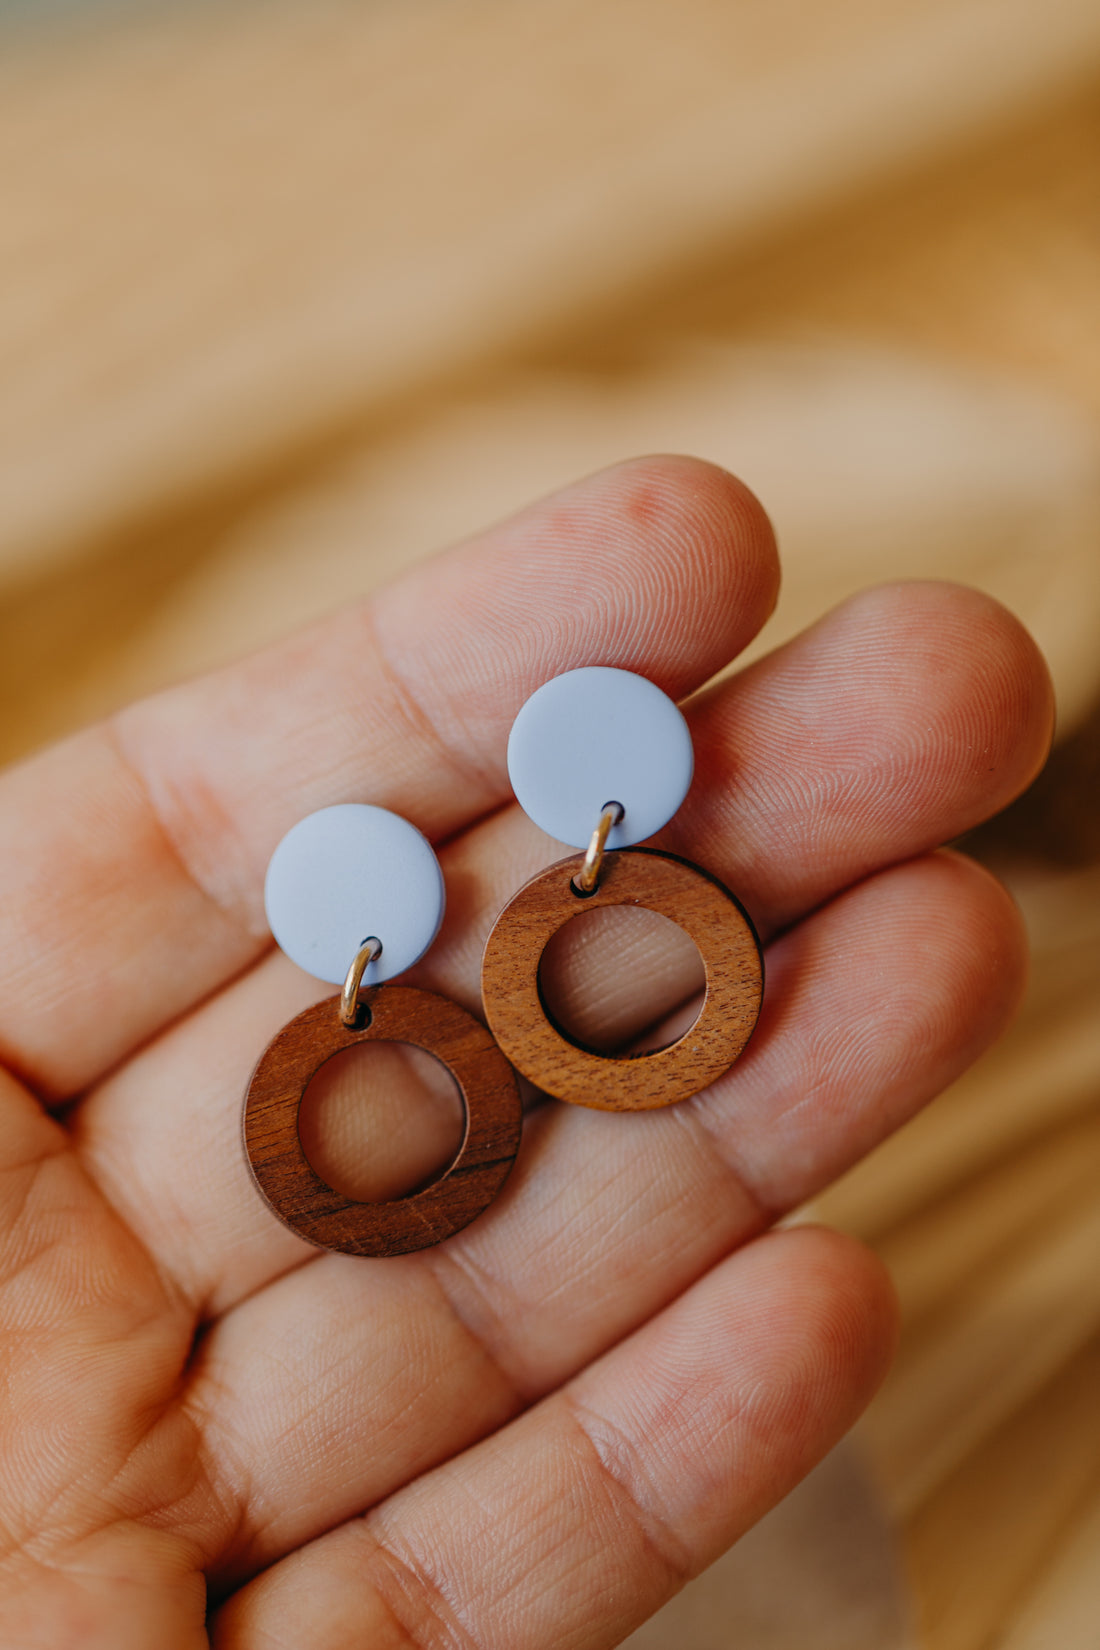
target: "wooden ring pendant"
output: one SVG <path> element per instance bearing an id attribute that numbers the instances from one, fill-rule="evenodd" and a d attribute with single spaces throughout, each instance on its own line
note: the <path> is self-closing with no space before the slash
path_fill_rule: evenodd
<path id="1" fill-rule="evenodd" d="M 755 1028 L 763 993 L 763 963 L 759 942 L 746 912 L 719 880 L 694 863 L 655 849 L 634 848 L 610 852 L 603 857 L 598 888 L 590 895 L 578 894 L 571 885 L 585 858 L 580 854 L 552 865 L 521 888 L 499 916 L 485 947 L 482 981 L 485 1014 L 499 1046 L 517 1068 L 541 1090 L 567 1102 L 604 1110 L 645 1110 L 666 1106 L 696 1093 L 719 1077 L 740 1054 Z M 663 1049 L 625 1057 L 604 1055 L 578 1044 L 549 1019 L 540 989 L 539 967 L 544 948 L 555 933 L 584 910 L 617 905 L 639 906 L 670 918 L 694 940 L 705 967 L 706 991 L 699 1019 L 678 1041 Z"/>
<path id="2" fill-rule="evenodd" d="M 363 1023 L 350 1029 L 341 1022 L 338 997 L 315 1004 L 284 1026 L 261 1057 L 249 1083 L 243 1113 L 244 1144 L 254 1181 L 273 1213 L 300 1235 L 318 1246 L 364 1256 L 391 1256 L 432 1246 L 465 1227 L 490 1204 L 504 1184 L 518 1150 L 523 1120 L 516 1077 L 485 1026 L 454 1002 L 420 989 L 385 985 L 362 993 Z M 348 1047 L 373 1040 L 409 1043 L 425 1050 L 448 1067 L 461 1092 L 465 1115 L 464 1135 L 458 1154 L 443 1175 L 411 1196 L 387 1203 L 358 1202 L 332 1189 L 317 1174 L 304 1154 L 298 1130 L 300 1103 L 309 1082 L 322 1064 Z"/>

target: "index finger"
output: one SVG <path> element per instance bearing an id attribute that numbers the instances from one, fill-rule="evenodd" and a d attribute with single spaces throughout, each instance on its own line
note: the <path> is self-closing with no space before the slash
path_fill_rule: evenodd
<path id="1" fill-rule="evenodd" d="M 369 801 L 395 810 L 438 841 L 499 805 L 509 793 L 505 763 L 508 729 L 521 703 L 543 680 L 589 663 L 612 663 L 648 676 L 675 698 L 692 692 L 746 646 L 773 607 L 779 575 L 770 524 L 754 496 L 726 472 L 693 459 L 659 458 L 627 463 L 583 481 L 444 556 L 422 564 L 386 590 L 241 663 L 160 695 L 14 769 L 0 781 L 0 1054 L 47 1098 L 77 1092 L 250 962 L 268 942 L 262 907 L 263 866 L 280 836 L 302 815 L 337 801 Z"/>

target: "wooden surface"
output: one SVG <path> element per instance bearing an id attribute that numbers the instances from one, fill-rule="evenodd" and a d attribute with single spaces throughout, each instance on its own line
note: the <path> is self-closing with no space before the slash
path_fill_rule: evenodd
<path id="1" fill-rule="evenodd" d="M 763 991 L 763 962 L 757 937 L 743 908 L 721 883 L 697 865 L 662 851 L 638 848 L 605 853 L 596 890 L 588 895 L 577 894 L 572 883 L 584 864 L 584 853 L 557 862 L 525 884 L 505 906 L 488 936 L 481 968 L 484 1013 L 502 1050 L 522 1074 L 543 1092 L 570 1103 L 607 1111 L 635 1111 L 662 1108 L 700 1091 L 729 1068 L 747 1044 L 758 1019 Z M 627 904 L 670 918 L 696 944 L 706 972 L 703 1002 L 697 1020 L 671 1045 L 639 1054 L 594 1052 L 569 1037 L 548 1015 L 539 982 L 540 959 L 553 936 L 582 913 Z"/>
<path id="2" fill-rule="evenodd" d="M 257 1188 L 274 1213 L 298 1234 L 319 1246 L 361 1256 L 392 1256 L 432 1246 L 465 1227 L 488 1207 L 506 1181 L 519 1148 L 523 1114 L 514 1075 L 484 1026 L 455 1003 L 429 992 L 387 984 L 362 993 L 364 1022 L 351 1029 L 341 1021 L 339 996 L 313 1005 L 291 1020 L 265 1049 L 249 1082 L 242 1122 L 245 1149 Z M 449 1069 L 459 1087 L 465 1112 L 465 1129 L 457 1156 L 440 1177 L 410 1196 L 384 1203 L 355 1202 L 325 1183 L 310 1165 L 299 1138 L 298 1115 L 307 1084 L 324 1062 L 347 1049 L 371 1041 L 407 1043 L 431 1053 Z"/>
<path id="3" fill-rule="evenodd" d="M 1086 1564 L 1081 1548 L 1100 1488 L 1100 1266 L 1100 865 L 1058 865 L 1054 854 L 1069 847 L 1084 860 L 1100 860 L 1100 825 L 1087 841 L 1080 827 L 1080 779 L 1100 757 L 1100 718 L 1075 737 L 1081 766 L 1058 763 L 1061 801 L 1046 788 L 980 834 L 983 855 L 1012 880 L 1034 947 L 1032 984 L 1020 1018 L 1001 1044 L 920 1117 L 828 1192 L 819 1206 L 825 1217 L 871 1242 L 891 1268 L 902 1301 L 905 1329 L 897 1362 L 861 1430 L 904 1540 L 919 1609 L 922 1643 L 932 1650 L 1002 1650 L 1003 1645 L 1092 1650 L 1100 1601 L 1095 1556 Z M 1032 851 L 1027 861 L 1006 857 L 1025 830 Z"/>
<path id="4" fill-rule="evenodd" d="M 448 0 L 448 5 L 174 7 L 149 22 L 31 40 L 3 52 L 0 132 L 6 189 L 0 248 L 0 749 L 10 758 L 159 684 L 254 646 L 577 473 L 641 448 L 695 450 L 744 473 L 776 519 L 787 572 L 780 607 L 758 647 L 770 645 L 858 586 L 892 576 L 955 576 L 995 593 L 1032 625 L 1050 657 L 1067 732 L 1045 787 L 973 844 L 1020 898 L 1036 950 L 1032 988 L 1019 1022 L 1002 1047 L 824 1197 L 815 1212 L 871 1242 L 895 1271 L 906 1321 L 898 1365 L 862 1430 L 909 1567 L 924 1650 L 1095 1650 L 1100 1591 L 1094 1547 L 1100 1480 L 1093 1444 L 1100 1292 L 1094 1233 L 1100 1081 L 1099 661 L 1100 81 L 1095 0 L 706 5 L 517 7 Z M 811 1520 L 782 1568 L 809 1598 L 820 1566 Z M 752 1650 L 783 1646 L 777 1617 L 759 1616 Z"/>
<path id="5" fill-rule="evenodd" d="M 1043 0 L 1040 28 L 1034 0 L 855 0 L 823 7 L 800 0 L 742 0 L 735 5 L 628 0 L 518 7 L 506 0 L 320 1 L 312 5 L 171 6 L 135 23 L 67 36 L 0 58 L 0 170 L 6 183 L 0 229 L 0 373 L 6 389 L 0 416 L 0 561 L 24 573 L 128 531 L 149 539 L 178 510 L 261 489 L 364 416 L 632 293 L 730 234 L 753 239 L 813 207 L 987 128 L 1018 104 L 1078 83 L 1100 45 L 1100 15 L 1091 0 Z"/>

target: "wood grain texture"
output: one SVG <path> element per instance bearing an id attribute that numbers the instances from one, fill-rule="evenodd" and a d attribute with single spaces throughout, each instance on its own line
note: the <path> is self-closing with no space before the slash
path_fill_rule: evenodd
<path id="1" fill-rule="evenodd" d="M 556 863 L 527 883 L 505 907 L 490 934 L 483 959 L 482 986 L 485 1013 L 498 1044 L 515 1066 L 543 1091 L 567 1102 L 605 1110 L 646 1110 L 666 1106 L 700 1091 L 724 1072 L 742 1052 L 757 1022 L 763 991 L 763 963 L 759 943 L 749 918 L 732 894 L 707 871 L 679 857 L 652 849 L 631 849 L 606 854 L 597 891 L 588 897 L 577 895 L 570 884 L 584 862 L 582 853 Z M 694 1026 L 670 1047 L 633 1056 L 613 1057 L 584 1048 L 568 1037 L 548 1016 L 539 985 L 539 964 L 548 940 L 569 921 L 587 910 L 616 905 L 636 905 L 671 919 L 693 939 L 705 964 L 706 986 L 703 1006 Z"/>
<path id="2" fill-rule="evenodd" d="M 380 986 L 361 995 L 367 1022 L 351 1030 L 341 1024 L 338 996 L 316 1003 L 286 1025 L 264 1051 L 250 1081 L 243 1110 L 244 1145 L 255 1184 L 274 1214 L 300 1235 L 318 1246 L 362 1256 L 398 1255 L 434 1245 L 459 1231 L 485 1210 L 503 1186 L 519 1148 L 523 1116 L 515 1077 L 486 1028 L 457 1004 L 431 993 L 408 987 Z M 457 1156 L 443 1175 L 411 1196 L 389 1203 L 356 1202 L 333 1189 L 319 1177 L 305 1156 L 298 1130 L 299 1108 L 307 1086 L 321 1064 L 347 1048 L 371 1040 L 408 1043 L 427 1051 L 447 1067 L 460 1089 L 465 1113 L 464 1136 Z"/>

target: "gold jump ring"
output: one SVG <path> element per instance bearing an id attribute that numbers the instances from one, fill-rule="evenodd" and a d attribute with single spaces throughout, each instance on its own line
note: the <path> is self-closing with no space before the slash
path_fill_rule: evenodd
<path id="1" fill-rule="evenodd" d="M 572 886 L 577 894 L 588 895 L 594 892 L 598 885 L 600 870 L 610 830 L 621 822 L 625 811 L 620 803 L 612 801 L 604 804 L 598 824 L 591 837 L 580 872 L 572 880 Z"/>
<path id="2" fill-rule="evenodd" d="M 340 999 L 340 1020 L 347 1029 L 354 1029 L 359 1021 L 362 1005 L 358 999 L 363 975 L 368 965 L 382 954 L 382 943 L 377 937 L 371 936 L 364 940 L 353 961 L 346 976 Z"/>

